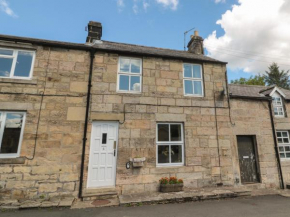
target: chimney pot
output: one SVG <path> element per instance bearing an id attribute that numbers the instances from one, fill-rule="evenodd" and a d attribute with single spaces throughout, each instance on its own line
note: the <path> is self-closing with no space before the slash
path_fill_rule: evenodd
<path id="1" fill-rule="evenodd" d="M 96 40 L 101 40 L 102 34 L 102 24 L 100 22 L 90 21 L 88 24 L 88 35 L 86 41 L 88 43 L 92 43 Z"/>
<path id="2" fill-rule="evenodd" d="M 203 38 L 199 36 L 199 34 L 197 30 L 195 32 L 194 30 L 194 35 L 191 35 L 191 39 L 188 44 L 187 47 L 188 47 L 188 51 L 195 54 L 200 54 L 198 55 L 202 54 L 203 56 L 204 52 L 203 43 Z"/>

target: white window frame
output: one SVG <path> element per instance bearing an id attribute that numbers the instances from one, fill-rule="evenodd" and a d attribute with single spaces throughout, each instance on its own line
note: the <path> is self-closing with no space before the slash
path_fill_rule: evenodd
<path id="1" fill-rule="evenodd" d="M 1 55 L 0 53 L 0 58 L 4 58 L 13 59 L 12 65 L 9 77 L 1 76 L 0 77 L 1 78 L 20 79 L 27 80 L 31 80 L 33 74 L 33 70 L 35 61 L 35 51 L 28 50 L 16 49 L 12 49 L 1 47 L 0 46 L 0 50 L 6 50 L 13 51 L 13 52 L 12 56 L 6 55 Z M 17 61 L 18 53 L 19 51 L 28 52 L 32 53 L 33 54 L 31 66 L 30 70 L 29 75 L 28 77 L 14 76 Z"/>
<path id="2" fill-rule="evenodd" d="M 289 132 L 284 130 L 285 131 L 280 131 L 280 130 L 276 132 L 277 140 L 278 144 L 278 148 L 283 147 L 284 149 L 284 151 L 280 151 L 280 148 L 279 151 L 279 155 L 281 160 L 290 160 L 290 157 L 287 158 L 286 153 L 290 153 L 290 151 L 285 151 L 285 147 L 288 146 L 290 149 L 290 143 Z M 285 142 L 280 143 L 278 142 L 278 138 L 282 138 L 282 142 L 283 140 L 283 138 L 289 138 L 288 139 L 289 143 L 283 143 Z M 280 155 L 280 153 L 284 153 L 285 154 L 285 158 L 282 158 Z M 282 136 L 282 137 L 278 137 L 278 132 L 280 132 Z M 283 133 L 287 133 L 287 137 L 284 137 L 283 135 Z"/>
<path id="3" fill-rule="evenodd" d="M 283 102 L 282 98 L 279 94 L 275 93 L 272 95 L 273 107 L 274 116 L 277 117 L 285 117 L 285 114 L 283 106 Z M 278 111 L 278 112 L 277 116 L 275 113 L 275 109 L 279 110 Z M 278 104 L 278 100 L 276 99 L 280 99 L 280 104 Z M 279 114 L 280 112 L 283 114 Z"/>
<path id="4" fill-rule="evenodd" d="M 183 125 L 182 123 L 166 122 L 161 122 L 156 124 L 156 166 L 159 167 L 165 167 L 180 166 L 184 166 L 184 130 Z M 171 146 L 174 145 L 180 145 L 182 148 L 182 162 L 178 163 L 171 163 L 171 154 L 169 154 L 169 159 L 170 163 L 158 163 L 158 147 L 161 146 L 165 146 L 163 145 L 168 145 L 170 149 L 168 150 L 171 150 Z M 158 141 L 158 125 L 165 125 L 168 124 L 169 126 L 169 140 L 171 139 L 170 136 L 170 125 L 180 125 L 181 127 L 181 141 Z"/>
<path id="5" fill-rule="evenodd" d="M 197 97 L 204 97 L 204 92 L 203 75 L 203 69 L 201 64 L 184 63 L 183 63 L 183 90 L 184 96 Z M 195 81 L 201 81 L 201 85 L 202 91 L 201 95 L 197 94 L 186 94 L 185 89 L 185 81 L 187 80 L 192 82 Z M 185 69 L 184 65 L 191 65 L 192 67 L 192 76 L 193 74 L 193 66 L 195 65 L 200 66 L 201 72 L 200 70 L 201 78 L 196 78 L 190 77 L 192 78 L 186 77 L 184 75 L 186 74 L 184 74 L 185 72 L 184 67 Z M 193 86 L 193 91 L 194 89 L 194 84 Z"/>
<path id="6" fill-rule="evenodd" d="M 6 153 L 4 154 L 0 153 L 0 158 L 16 158 L 20 156 L 22 142 L 23 140 L 23 135 L 25 126 L 26 118 L 26 112 L 10 111 L 9 112 L 5 111 L 0 111 L 1 114 L 0 119 L 0 148 L 1 150 L 3 136 L 4 132 L 5 125 L 6 121 L 7 114 L 21 114 L 23 115 L 22 128 L 20 134 L 19 142 L 18 147 L 17 153 L 8 154 Z"/>
<path id="7" fill-rule="evenodd" d="M 117 92 L 122 93 L 131 93 L 138 94 L 142 93 L 142 87 L 143 69 L 143 63 L 141 58 L 135 58 L 123 56 L 120 56 L 118 62 L 118 67 L 117 84 Z M 131 78 L 132 76 L 139 77 L 140 77 L 140 91 L 124 90 L 120 90 L 119 85 L 120 87 L 120 76 L 123 75 L 129 76 L 129 88 L 130 90 Z M 130 59 L 130 72 L 121 72 L 120 69 L 120 62 L 122 58 L 125 59 Z M 140 62 L 140 74 L 135 73 L 131 73 L 131 60 L 139 60 Z"/>

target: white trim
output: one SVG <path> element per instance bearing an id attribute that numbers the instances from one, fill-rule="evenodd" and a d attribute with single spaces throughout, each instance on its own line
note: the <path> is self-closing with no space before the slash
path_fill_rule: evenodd
<path id="1" fill-rule="evenodd" d="M 203 76 L 203 69 L 201 64 L 184 63 L 183 64 L 183 92 L 184 96 L 189 97 L 204 97 L 204 93 Z M 185 91 L 185 82 L 186 80 L 194 82 L 192 81 L 200 81 L 201 83 L 202 93 L 200 94 L 186 94 Z M 193 69 L 192 65 L 193 67 L 195 65 L 200 66 L 200 73 L 201 77 L 199 78 L 188 77 L 184 77 L 184 65 L 189 65 L 191 66 L 192 70 L 192 76 L 193 74 Z M 194 91 L 194 85 L 192 85 L 193 89 L 193 93 Z"/>
<path id="2" fill-rule="evenodd" d="M 274 92 L 271 97 L 272 97 L 272 101 L 273 107 L 274 116 L 278 118 L 282 118 L 286 116 L 285 115 L 283 103 L 282 97 L 283 96 L 279 95 L 279 93 Z M 280 104 L 277 104 L 276 98 L 279 99 Z M 275 109 L 277 109 L 277 112 L 278 114 L 276 114 L 275 113 Z M 283 113 L 281 114 L 279 114 L 279 113 Z"/>
<path id="3" fill-rule="evenodd" d="M 13 51 L 13 55 L 9 56 L 10 55 L 0 55 L 0 58 L 6 58 L 13 59 L 11 69 L 8 77 L 2 76 L 0 76 L 0 78 L 20 79 L 27 80 L 31 80 L 32 78 L 35 61 L 36 51 L 29 50 L 17 49 L 6 48 L 0 47 L 0 50 L 9 50 Z M 28 77 L 14 76 L 16 65 L 17 60 L 19 51 L 21 52 L 25 52 L 32 53 L 32 58 L 31 65 Z"/>
<path id="4" fill-rule="evenodd" d="M 156 124 L 156 166 L 159 167 L 165 167 L 180 166 L 184 166 L 184 160 L 185 162 L 184 155 L 184 147 L 185 149 L 184 140 L 184 132 L 183 123 L 177 122 L 179 123 L 173 122 L 160 122 Z M 158 147 L 162 145 L 171 147 L 173 145 L 177 145 L 182 147 L 182 162 L 178 163 L 171 163 L 171 158 L 171 154 L 169 154 L 169 161 L 170 163 L 158 163 Z M 167 125 L 165 124 L 169 125 L 169 141 L 163 141 L 159 142 L 158 139 L 158 125 Z M 181 127 L 181 141 L 170 141 L 170 126 L 172 125 L 180 125 Z"/>
<path id="5" fill-rule="evenodd" d="M 269 94 L 272 98 L 272 96 L 276 91 L 281 95 L 284 97 L 286 97 L 284 93 L 277 87 L 276 86 L 270 94 Z"/>
<path id="6" fill-rule="evenodd" d="M 0 130 L 0 148 L 1 150 L 3 136 L 6 120 L 7 114 L 21 114 L 23 115 L 22 124 L 19 141 L 17 152 L 18 153 L 8 154 L 1 154 L 0 152 L 0 158 L 15 158 L 20 156 L 21 148 L 23 139 L 23 135 L 25 126 L 26 118 L 26 112 L 8 111 L 10 112 L 0 111 L 1 115 L 2 114 L 0 119 L 1 123 Z"/>
<path id="7" fill-rule="evenodd" d="M 143 62 L 141 58 L 137 58 L 124 56 L 119 56 L 118 63 L 117 75 L 117 79 L 116 92 L 121 93 L 131 93 L 138 94 L 142 93 L 143 71 Z M 120 77 L 121 75 L 125 75 L 129 76 L 129 90 L 120 90 L 119 88 L 120 84 L 119 86 Z M 140 91 L 134 91 L 130 90 L 131 80 L 131 76 L 140 77 Z M 120 72 L 120 59 L 122 59 L 122 58 L 130 60 L 130 72 Z M 131 70 L 131 60 L 138 60 L 140 61 L 140 73 L 132 73 Z"/>

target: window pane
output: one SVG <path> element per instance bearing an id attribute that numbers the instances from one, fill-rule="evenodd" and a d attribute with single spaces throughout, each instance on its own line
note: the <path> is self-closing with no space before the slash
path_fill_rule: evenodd
<path id="1" fill-rule="evenodd" d="M 278 143 L 283 143 L 282 138 L 278 138 Z"/>
<path id="2" fill-rule="evenodd" d="M 7 55 L 12 56 L 13 54 L 13 50 L 10 50 L 0 49 L 0 55 Z"/>
<path id="3" fill-rule="evenodd" d="M 193 77 L 196 78 L 201 78 L 201 66 L 199 65 L 193 65 Z"/>
<path id="4" fill-rule="evenodd" d="M 286 153 L 286 158 L 290 158 L 290 153 Z"/>
<path id="5" fill-rule="evenodd" d="M 184 77 L 186 77 L 191 78 L 192 76 L 192 69 L 191 65 L 188 64 L 184 64 Z"/>
<path id="6" fill-rule="evenodd" d="M 285 154 L 284 153 L 280 153 L 280 157 L 283 158 L 285 158 Z"/>
<path id="7" fill-rule="evenodd" d="M 130 90 L 135 91 L 140 91 L 140 76 L 131 76 L 131 79 Z"/>
<path id="8" fill-rule="evenodd" d="M 129 72 L 130 70 L 130 59 L 128 59 L 120 58 L 120 72 Z"/>
<path id="9" fill-rule="evenodd" d="M 285 146 L 285 151 L 290 151 L 290 146 Z"/>
<path id="10" fill-rule="evenodd" d="M 5 77 L 9 77 L 10 75 L 10 73 L 12 65 L 13 59 L 11 58 L 1 58 L 0 56 L 0 76 Z"/>
<path id="11" fill-rule="evenodd" d="M 172 145 L 171 148 L 171 163 L 181 163 L 182 161 L 182 146 L 178 145 Z"/>
<path id="12" fill-rule="evenodd" d="M 284 152 L 284 147 L 280 146 L 282 147 L 279 147 L 279 151 L 282 152 Z"/>
<path id="13" fill-rule="evenodd" d="M 282 133 L 281 132 L 277 132 L 277 137 L 281 137 L 282 135 Z"/>
<path id="14" fill-rule="evenodd" d="M 14 113 L 13 114 L 9 113 L 8 112 L 6 119 L 6 121 L 3 135 L 0 153 L 17 153 L 20 137 L 23 119 L 23 115 Z"/>
<path id="15" fill-rule="evenodd" d="M 287 132 L 282 132 L 282 136 L 284 137 L 288 137 L 288 136 Z"/>
<path id="16" fill-rule="evenodd" d="M 171 124 L 170 126 L 171 136 L 171 141 L 181 141 L 181 125 L 177 124 L 179 125 L 175 124 Z"/>
<path id="17" fill-rule="evenodd" d="M 202 88 L 201 81 L 194 81 L 194 94 L 201 95 L 202 95 Z"/>
<path id="18" fill-rule="evenodd" d="M 140 73 L 141 71 L 141 61 L 139 60 L 131 59 L 131 73 Z"/>
<path id="19" fill-rule="evenodd" d="M 283 143 L 289 143 L 289 142 L 288 138 L 283 138 Z"/>
<path id="20" fill-rule="evenodd" d="M 119 88 L 119 90 L 129 90 L 129 76 L 124 75 L 120 75 Z"/>
<path id="21" fill-rule="evenodd" d="M 169 125 L 167 124 L 158 124 L 158 141 L 169 141 Z"/>
<path id="22" fill-rule="evenodd" d="M 185 90 L 185 94 L 193 94 L 193 86 L 192 81 L 186 80 L 184 82 L 185 88 L 184 86 Z"/>
<path id="23" fill-rule="evenodd" d="M 169 146 L 158 146 L 158 163 L 169 163 Z"/>
<path id="24" fill-rule="evenodd" d="M 29 77 L 32 65 L 33 53 L 29 52 L 19 51 L 18 54 L 14 76 L 25 77 Z"/>

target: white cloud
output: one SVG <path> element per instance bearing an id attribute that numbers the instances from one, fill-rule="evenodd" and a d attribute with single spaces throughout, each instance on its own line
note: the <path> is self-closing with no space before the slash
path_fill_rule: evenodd
<path id="1" fill-rule="evenodd" d="M 137 4 L 138 2 L 138 0 L 135 0 L 133 1 L 134 3 L 132 8 L 134 13 L 137 14 L 138 14 L 139 10 L 139 8 Z"/>
<path id="2" fill-rule="evenodd" d="M 215 0 L 215 3 L 218 3 L 216 4 L 221 3 L 225 3 L 227 1 L 225 0 Z"/>
<path id="3" fill-rule="evenodd" d="M 215 31 L 205 39 L 204 43 L 205 47 L 209 52 L 209 56 L 228 62 L 229 62 L 228 67 L 232 70 L 243 70 L 244 72 L 263 73 L 272 62 L 277 62 L 281 69 L 290 69 L 290 0 L 239 0 L 237 5 L 233 5 L 232 9 L 225 12 L 217 23 L 226 32 L 221 37 L 217 37 Z"/>
<path id="4" fill-rule="evenodd" d="M 124 1 L 125 0 L 117 0 L 117 5 L 119 12 L 121 12 L 125 6 Z"/>
<path id="5" fill-rule="evenodd" d="M 9 6 L 9 5 L 6 0 L 0 0 L 0 7 L 1 11 L 2 11 L 8 15 L 12 17 L 16 18 L 18 17 Z"/>
<path id="6" fill-rule="evenodd" d="M 144 0 L 143 3 L 143 7 L 146 12 L 147 10 L 147 8 L 151 5 L 149 3 Z"/>
<path id="7" fill-rule="evenodd" d="M 179 3 L 179 0 L 156 0 L 156 2 L 163 5 L 163 6 L 167 8 L 168 7 L 172 9 L 172 10 L 176 10 Z"/>

